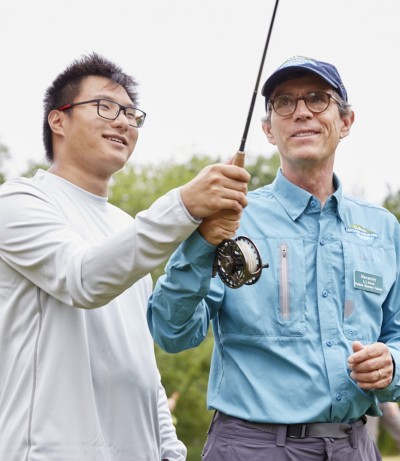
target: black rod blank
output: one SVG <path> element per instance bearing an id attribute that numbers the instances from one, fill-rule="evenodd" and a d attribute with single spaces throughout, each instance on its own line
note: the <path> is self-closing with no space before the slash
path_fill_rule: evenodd
<path id="1" fill-rule="evenodd" d="M 279 0 L 276 0 L 272 16 L 266 41 L 258 73 L 256 82 L 251 101 L 243 135 L 241 141 L 240 145 L 239 152 L 245 152 L 245 146 L 249 129 L 254 108 L 257 94 L 260 81 L 267 51 L 271 35 L 274 22 Z"/>

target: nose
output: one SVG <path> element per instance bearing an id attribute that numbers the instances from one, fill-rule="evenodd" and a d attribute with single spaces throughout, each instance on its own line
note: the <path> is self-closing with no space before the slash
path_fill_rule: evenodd
<path id="1" fill-rule="evenodd" d="M 126 113 L 124 109 L 120 108 L 120 110 L 115 120 L 111 121 L 113 125 L 118 127 L 119 126 L 125 129 L 126 130 L 128 130 L 129 126 L 129 121 L 126 115 Z"/>
<path id="2" fill-rule="evenodd" d="M 293 115 L 296 118 L 302 119 L 307 118 L 311 118 L 313 117 L 313 113 L 309 110 L 304 100 L 305 99 L 298 99 L 296 109 Z"/>

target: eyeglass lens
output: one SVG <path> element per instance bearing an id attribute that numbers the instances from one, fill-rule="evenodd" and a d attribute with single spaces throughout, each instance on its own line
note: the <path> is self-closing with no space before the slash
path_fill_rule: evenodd
<path id="1" fill-rule="evenodd" d="M 294 113 L 296 109 L 299 100 L 303 100 L 310 111 L 314 113 L 318 113 L 322 112 L 328 108 L 330 101 L 330 94 L 323 92 L 310 92 L 301 97 L 297 98 L 291 95 L 280 95 L 272 99 L 272 104 L 274 109 L 277 114 L 283 116 L 290 115 Z"/>
<path id="2" fill-rule="evenodd" d="M 127 117 L 129 125 L 135 127 L 140 127 L 143 125 L 145 117 L 143 112 L 139 111 L 138 109 L 127 107 L 121 106 L 117 103 L 112 101 L 106 100 L 98 100 L 98 112 L 101 117 L 111 120 L 115 120 L 118 116 L 121 110 L 124 111 L 126 117 Z"/>

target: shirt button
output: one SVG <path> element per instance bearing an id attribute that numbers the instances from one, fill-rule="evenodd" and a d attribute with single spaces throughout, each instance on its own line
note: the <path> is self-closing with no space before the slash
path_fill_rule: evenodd
<path id="1" fill-rule="evenodd" d="M 321 239 L 320 241 L 320 245 L 325 245 L 326 243 L 325 239 Z"/>
<path id="2" fill-rule="evenodd" d="M 323 290 L 322 292 L 322 296 L 325 298 L 328 297 L 328 291 L 327 290 Z"/>
<path id="3" fill-rule="evenodd" d="M 315 200 L 311 200 L 310 205 L 312 208 L 316 207 L 317 203 Z"/>
<path id="4" fill-rule="evenodd" d="M 331 340 L 327 340 L 329 341 L 326 341 L 326 345 L 329 347 L 333 346 L 332 345 L 332 341 Z"/>
<path id="5" fill-rule="evenodd" d="M 337 393 L 336 396 L 336 400 L 339 401 L 342 399 L 342 395 L 339 393 Z"/>

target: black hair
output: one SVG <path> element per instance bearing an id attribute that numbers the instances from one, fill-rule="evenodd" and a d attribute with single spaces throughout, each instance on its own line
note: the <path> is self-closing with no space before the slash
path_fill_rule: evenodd
<path id="1" fill-rule="evenodd" d="M 120 67 L 97 53 L 94 52 L 73 61 L 65 70 L 58 75 L 46 91 L 43 103 L 44 110 L 43 127 L 43 141 L 45 149 L 46 157 L 51 163 L 53 159 L 53 154 L 52 131 L 48 122 L 48 116 L 51 111 L 72 102 L 80 90 L 80 85 L 83 79 L 88 76 L 99 76 L 107 78 L 124 88 L 134 105 L 136 105 L 138 96 L 136 91 L 137 83 L 133 77 L 123 72 Z"/>

